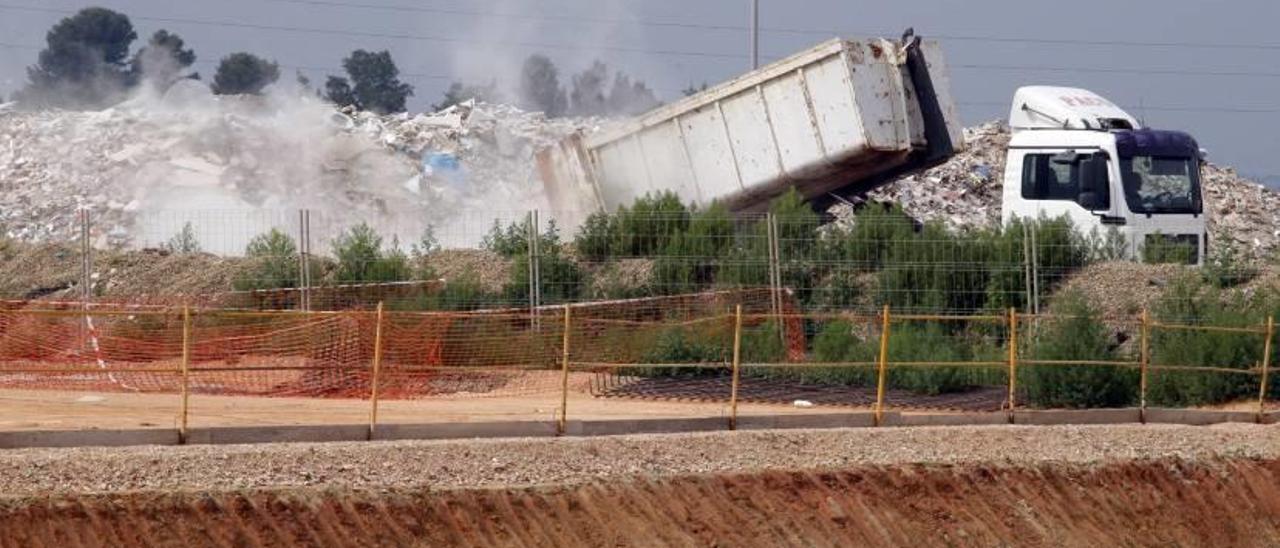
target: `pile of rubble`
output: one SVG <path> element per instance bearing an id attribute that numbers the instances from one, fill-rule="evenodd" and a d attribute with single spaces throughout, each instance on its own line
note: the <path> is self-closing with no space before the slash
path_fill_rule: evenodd
<path id="1" fill-rule="evenodd" d="M 964 130 L 966 150 L 941 165 L 901 179 L 869 193 L 867 197 L 871 201 L 899 203 L 913 217 L 924 222 L 940 222 L 952 228 L 989 226 L 1000 221 L 1006 151 L 1010 138 L 1009 128 L 1002 122 L 991 122 Z M 1241 176 L 1232 168 L 1209 164 L 1203 171 L 1203 196 L 1209 220 L 1211 242 L 1233 242 L 1238 249 L 1256 257 L 1271 257 L 1280 247 L 1280 193 Z M 837 217 L 847 217 L 850 207 L 838 206 Z"/>
<path id="2" fill-rule="evenodd" d="M 532 158 L 534 151 L 575 131 L 594 131 L 599 120 L 556 119 L 503 106 L 468 103 L 435 113 L 380 116 L 369 112 L 339 111 L 316 99 L 282 92 L 256 97 L 214 97 L 203 84 L 193 83 L 176 85 L 161 97 L 143 96 L 99 112 L 25 111 L 8 106 L 0 110 L 0 234 L 31 241 L 68 240 L 78 233 L 76 210 L 87 207 L 92 213 L 95 244 L 107 246 L 145 246 L 160 243 L 194 218 L 196 235 L 208 251 L 232 253 L 242 251 L 246 239 L 296 216 L 296 209 L 312 209 L 325 230 L 335 231 L 359 221 L 370 221 L 381 233 L 414 241 L 429 224 L 445 234 L 451 222 L 464 222 L 505 203 L 524 211 L 544 205 Z M 208 223 L 210 209 L 222 213 Z"/>

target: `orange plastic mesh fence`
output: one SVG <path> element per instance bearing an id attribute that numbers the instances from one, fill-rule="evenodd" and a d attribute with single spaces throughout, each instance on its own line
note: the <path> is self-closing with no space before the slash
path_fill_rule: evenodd
<path id="1" fill-rule="evenodd" d="M 383 398 L 456 397 L 554 392 L 560 389 L 566 307 L 458 312 L 307 312 L 192 309 L 188 325 L 180 307 L 96 304 L 86 311 L 74 303 L 0 303 L 0 388 L 178 393 L 182 387 L 185 331 L 189 347 L 187 383 L 192 394 L 368 398 L 371 390 L 381 316 L 379 392 Z M 570 336 L 573 360 L 640 364 L 669 333 L 683 330 L 707 344 L 722 344 L 733 336 L 730 312 L 737 303 L 752 311 L 767 311 L 773 295 L 766 289 L 573 304 Z"/>

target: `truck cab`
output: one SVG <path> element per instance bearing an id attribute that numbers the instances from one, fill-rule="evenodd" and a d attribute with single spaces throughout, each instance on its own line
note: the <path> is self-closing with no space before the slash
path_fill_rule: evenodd
<path id="1" fill-rule="evenodd" d="M 1126 256 L 1137 259 L 1151 246 L 1181 250 L 1177 259 L 1200 265 L 1205 257 L 1207 237 L 1201 185 L 1201 152 L 1195 140 L 1187 133 L 1143 128 L 1138 120 L 1106 99 L 1085 89 L 1031 85 L 1016 91 L 1009 119 L 1012 132 L 1003 184 L 1002 213 L 1006 226 L 1015 219 L 1067 217 L 1082 234 L 1104 236 L 1113 229 L 1123 236 Z"/>

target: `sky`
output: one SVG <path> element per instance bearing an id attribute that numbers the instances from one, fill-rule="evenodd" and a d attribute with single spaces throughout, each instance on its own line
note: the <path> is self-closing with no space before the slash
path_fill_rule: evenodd
<path id="1" fill-rule="evenodd" d="M 859 38 L 898 35 L 907 27 L 941 42 L 951 68 L 952 88 L 966 125 L 1006 118 L 1014 89 L 1023 84 L 1069 85 L 1091 89 L 1117 102 L 1151 126 L 1192 132 L 1213 161 L 1280 186 L 1280 50 L 1280 39 L 1271 32 L 1280 16 L 1280 2 L 1269 0 L 1074 0 L 1068 3 L 1033 0 L 919 0 L 888 2 L 857 0 L 761 0 L 761 53 L 765 63 L 836 36 Z M 596 58 L 645 82 L 664 99 L 676 98 L 687 85 L 720 82 L 748 70 L 750 0 L 365 0 L 103 0 L 90 4 L 69 0 L 0 0 L 0 94 L 8 95 L 22 85 L 49 28 L 64 16 L 93 4 L 129 14 L 142 38 L 161 28 L 180 34 L 200 57 L 196 68 L 208 78 L 223 55 L 244 50 L 278 61 L 288 76 L 300 69 L 314 83 L 339 72 L 340 60 L 353 49 L 390 50 L 406 80 L 417 88 L 409 109 L 426 110 L 452 81 L 509 80 L 529 53 L 546 53 L 566 74 L 583 70 Z"/>

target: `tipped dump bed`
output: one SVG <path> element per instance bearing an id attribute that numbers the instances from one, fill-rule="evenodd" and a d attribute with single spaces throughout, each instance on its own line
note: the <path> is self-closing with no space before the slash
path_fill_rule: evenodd
<path id="1" fill-rule="evenodd" d="M 759 210 L 792 185 L 810 199 L 838 190 L 853 192 L 869 190 L 895 175 L 941 162 L 963 147 L 961 125 L 951 96 L 945 63 L 937 43 L 913 41 L 909 45 L 885 40 L 836 40 L 827 42 L 680 101 L 659 108 L 591 136 L 573 136 L 538 154 L 539 170 L 554 209 L 567 212 L 612 210 L 650 192 L 673 191 L 686 203 L 705 204 L 719 200 L 735 211 Z"/>

